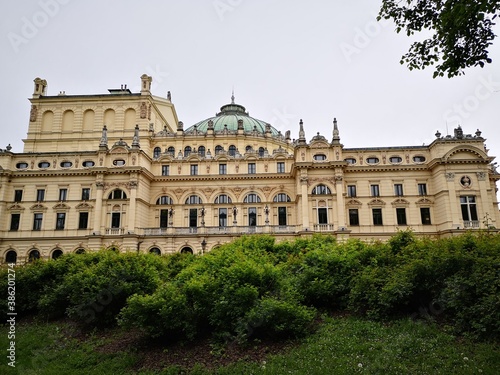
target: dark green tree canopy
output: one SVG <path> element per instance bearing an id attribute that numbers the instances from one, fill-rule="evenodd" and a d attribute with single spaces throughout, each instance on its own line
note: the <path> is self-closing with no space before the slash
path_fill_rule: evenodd
<path id="1" fill-rule="evenodd" d="M 446 75 L 450 78 L 464 73 L 465 68 L 477 66 L 483 67 L 487 63 L 491 63 L 488 53 L 488 49 L 496 35 L 493 30 L 495 18 L 500 14 L 500 0 L 382 0 L 382 5 L 377 19 L 392 19 L 395 23 L 397 32 L 405 31 L 409 36 L 421 31 L 427 30 L 433 33 L 431 37 L 422 41 L 414 42 L 401 60 L 401 64 L 406 63 L 409 69 L 423 69 L 436 63 L 433 78 Z"/>

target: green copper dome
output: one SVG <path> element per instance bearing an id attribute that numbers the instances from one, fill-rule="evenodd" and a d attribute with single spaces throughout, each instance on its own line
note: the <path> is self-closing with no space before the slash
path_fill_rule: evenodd
<path id="1" fill-rule="evenodd" d="M 214 133 L 221 133 L 226 131 L 231 132 L 237 132 L 238 128 L 238 121 L 241 120 L 244 132 L 249 133 L 256 132 L 260 134 L 266 134 L 266 126 L 273 136 L 278 135 L 278 130 L 265 122 L 249 116 L 248 112 L 245 111 L 245 107 L 234 103 L 234 96 L 233 94 L 231 104 L 227 104 L 221 107 L 220 112 L 214 117 L 209 118 L 199 122 L 185 130 L 186 133 L 193 133 L 196 131 L 200 133 L 206 133 L 210 126 L 213 126 Z"/>

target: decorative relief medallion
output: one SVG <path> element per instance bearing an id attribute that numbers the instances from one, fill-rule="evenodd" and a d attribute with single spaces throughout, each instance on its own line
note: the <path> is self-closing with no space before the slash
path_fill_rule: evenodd
<path id="1" fill-rule="evenodd" d="M 460 178 L 460 183 L 462 186 L 462 187 L 467 189 L 470 188 L 471 182 L 471 180 L 469 176 L 465 175 Z"/>
<path id="2" fill-rule="evenodd" d="M 447 172 L 446 174 L 445 172 L 445 177 L 447 181 L 452 182 L 450 181 L 454 181 L 455 174 L 451 172 Z"/>

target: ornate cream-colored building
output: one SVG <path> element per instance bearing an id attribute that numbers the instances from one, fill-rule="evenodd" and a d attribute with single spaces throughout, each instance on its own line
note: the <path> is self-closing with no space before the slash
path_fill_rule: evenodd
<path id="1" fill-rule="evenodd" d="M 479 130 L 470 136 L 457 127 L 453 136 L 443 136 L 438 132 L 434 141 L 426 146 L 347 148 L 341 144 L 336 119 L 332 125 L 332 137 L 328 139 L 318 133 L 308 141 L 301 120 L 298 139 L 292 141 L 289 130 L 283 135 L 270 124 L 249 116 L 244 107 L 232 101 L 222 107 L 217 115 L 184 129 L 178 118 L 169 93 L 166 98 L 151 95 L 152 76 L 142 75 L 140 93 L 133 93 L 124 86 L 99 95 L 47 95 L 47 82 L 37 77 L 31 102 L 29 126 L 23 153 L 12 153 L 10 147 L 0 151 L 0 255 L 3 262 L 23 262 L 36 258 L 54 258 L 62 254 L 111 247 L 126 251 L 152 252 L 164 254 L 186 251 L 200 254 L 245 233 L 269 233 L 280 239 L 289 239 L 318 232 L 329 233 L 338 238 L 386 239 L 400 229 L 412 228 L 416 233 L 438 237 L 498 225 L 500 221 L 495 183 L 500 177 L 493 166 Z"/>

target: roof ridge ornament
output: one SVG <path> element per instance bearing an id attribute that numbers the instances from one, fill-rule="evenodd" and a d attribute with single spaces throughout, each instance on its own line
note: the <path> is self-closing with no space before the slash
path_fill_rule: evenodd
<path id="1" fill-rule="evenodd" d="M 235 104 L 235 103 L 234 88 L 233 86 L 231 100 L 231 104 Z"/>

